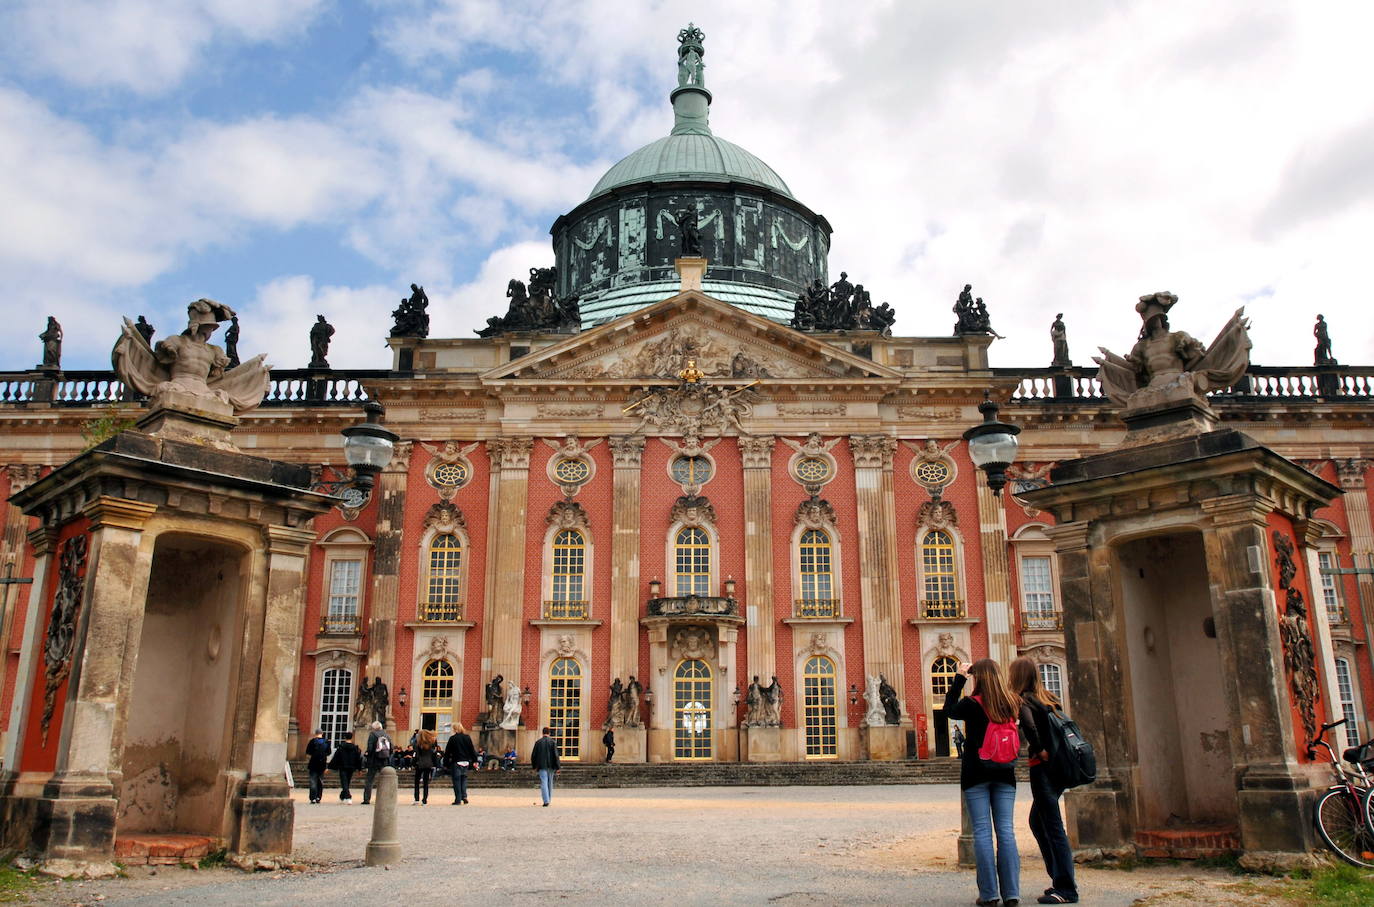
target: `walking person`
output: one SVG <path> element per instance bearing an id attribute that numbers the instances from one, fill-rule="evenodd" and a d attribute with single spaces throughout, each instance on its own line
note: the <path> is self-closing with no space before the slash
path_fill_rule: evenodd
<path id="1" fill-rule="evenodd" d="M 472 740 L 465 727 L 459 722 L 453 724 L 453 732 L 445 747 L 445 759 L 451 772 L 454 795 L 454 805 L 468 805 L 467 784 L 467 774 L 470 768 L 477 763 L 478 755 Z"/>
<path id="2" fill-rule="evenodd" d="M 613 729 L 608 728 L 603 736 L 602 742 L 606 749 L 606 757 L 605 761 L 607 764 L 612 763 L 615 749 L 615 738 Z"/>
<path id="3" fill-rule="evenodd" d="M 414 802 L 418 805 L 426 805 L 427 803 L 431 775 L 436 765 L 438 753 L 436 734 L 432 731 L 427 729 L 421 729 L 415 734 L 414 753 L 412 763 L 414 770 Z M 423 787 L 423 797 L 421 793 Z"/>
<path id="4" fill-rule="evenodd" d="M 1019 694 L 1032 719 L 1024 728 L 1028 746 L 1032 803 L 1029 816 L 1029 825 L 1041 852 L 1052 885 L 1037 899 L 1040 904 L 1062 904 L 1079 902 L 1073 856 L 1060 811 L 1060 802 L 1064 789 L 1051 773 L 1049 766 L 1051 743 L 1050 712 L 1062 707 L 1056 697 L 1044 689 L 1036 664 L 1028 657 L 1019 657 L 1011 663 L 1008 673 L 1011 689 Z"/>
<path id="5" fill-rule="evenodd" d="M 1030 723 L 1030 714 L 1007 683 L 998 664 L 990 658 L 970 664 L 962 664 L 947 693 L 943 713 L 951 719 L 964 721 L 966 739 L 961 760 L 961 791 L 973 832 L 979 905 L 1014 907 L 1019 903 L 1019 860 L 1014 831 L 1015 778 L 1014 765 L 1020 745 L 1017 723 Z M 961 695 L 967 680 L 971 678 L 974 684 L 968 699 Z"/>
<path id="6" fill-rule="evenodd" d="M 307 743 L 306 750 L 308 761 L 307 769 L 309 777 L 309 803 L 316 804 L 321 802 L 323 790 L 323 775 L 326 770 L 331 748 L 328 740 L 324 739 L 324 733 L 322 729 L 316 729 L 315 733 L 311 740 Z"/>
<path id="7" fill-rule="evenodd" d="M 360 749 L 353 741 L 353 732 L 349 731 L 342 734 L 343 738 L 336 748 L 328 766 L 339 774 L 340 786 L 340 801 L 351 806 L 352 798 L 350 787 L 353 774 L 362 766 L 363 759 Z"/>
<path id="8" fill-rule="evenodd" d="M 554 778 L 560 769 L 559 755 L 556 744 L 551 735 L 553 730 L 549 727 L 543 727 L 541 738 L 532 746 L 531 763 L 538 775 L 543 808 L 550 806 Z"/>
<path id="9" fill-rule="evenodd" d="M 371 801 L 371 794 L 376 775 L 383 768 L 391 764 L 393 749 L 392 741 L 385 732 L 381 723 L 373 720 L 364 751 L 366 771 L 363 793 L 362 805 L 369 805 Z"/>

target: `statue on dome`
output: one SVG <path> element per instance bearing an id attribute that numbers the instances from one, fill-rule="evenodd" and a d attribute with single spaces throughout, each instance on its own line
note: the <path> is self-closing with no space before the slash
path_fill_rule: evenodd
<path id="1" fill-rule="evenodd" d="M 235 314 L 229 306 L 205 298 L 188 304 L 188 326 L 182 333 L 165 339 L 150 347 L 133 322 L 124 317 L 121 334 L 112 351 L 112 364 L 120 379 L 140 394 L 152 396 L 151 407 L 156 410 L 176 396 L 202 401 L 210 409 L 230 408 L 236 416 L 259 406 L 269 386 L 270 374 L 264 355 L 259 355 L 236 367 L 232 367 L 223 349 L 207 342 L 220 323 L 230 320 Z"/>
<path id="2" fill-rule="evenodd" d="M 394 323 L 390 333 L 391 337 L 407 337 L 426 338 L 429 331 L 429 317 L 427 313 L 429 301 L 423 287 L 411 283 L 412 295 L 407 299 L 402 299 L 399 307 L 392 312 Z"/>
<path id="3" fill-rule="evenodd" d="M 1243 307 L 1237 309 L 1223 327 L 1209 348 L 1185 332 L 1170 330 L 1168 312 L 1179 299 L 1174 293 L 1162 292 L 1141 297 L 1135 308 L 1144 322 L 1137 343 L 1125 358 L 1100 347 L 1103 356 L 1094 358 L 1100 367 L 1099 378 L 1104 394 L 1124 410 L 1149 407 L 1192 397 L 1200 398 L 1209 391 L 1231 386 L 1243 376 L 1248 368 L 1251 343 Z"/>
<path id="4" fill-rule="evenodd" d="M 697 211 L 693 208 L 685 208 L 677 211 L 674 218 L 679 228 L 681 256 L 685 258 L 702 256 L 701 236 Z"/>
<path id="5" fill-rule="evenodd" d="M 679 44 L 678 87 L 704 87 L 704 32 L 689 22 L 689 26 L 678 33 Z"/>

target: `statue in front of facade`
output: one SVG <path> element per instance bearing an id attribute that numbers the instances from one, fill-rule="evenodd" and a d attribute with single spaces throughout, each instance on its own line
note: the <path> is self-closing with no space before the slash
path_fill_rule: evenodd
<path id="1" fill-rule="evenodd" d="M 1143 322 L 1138 341 L 1124 358 L 1100 346 L 1102 357 L 1093 357 L 1100 367 L 1099 378 L 1105 395 L 1123 409 L 1130 410 L 1201 397 L 1209 391 L 1229 387 L 1243 376 L 1249 364 L 1249 352 L 1252 346 L 1243 307 L 1237 310 L 1225 324 L 1209 348 L 1185 332 L 1170 330 L 1168 313 L 1179 299 L 1173 293 L 1161 292 L 1141 297 L 1135 308 Z"/>
<path id="2" fill-rule="evenodd" d="M 1314 352 L 1314 365 L 1319 368 L 1336 366 L 1339 364 L 1333 357 L 1327 322 L 1322 314 L 1317 314 L 1313 334 L 1317 342 Z"/>
<path id="3" fill-rule="evenodd" d="M 311 327 L 309 337 L 312 356 L 308 367 L 314 369 L 325 369 L 329 368 L 327 356 L 332 337 L 336 329 L 326 320 L 324 315 L 320 314 L 317 318 L 317 322 Z"/>
<path id="4" fill-rule="evenodd" d="M 611 728 L 624 725 L 624 686 L 620 678 L 616 677 L 610 686 L 607 711 L 608 717 L 604 727 Z"/>
<path id="5" fill-rule="evenodd" d="M 1063 320 L 1063 313 L 1058 313 L 1051 325 L 1050 332 L 1053 348 L 1053 356 L 1051 367 L 1072 367 L 1067 341 L 1065 324 Z"/>
<path id="6" fill-rule="evenodd" d="M 429 332 L 429 317 L 427 311 L 429 301 L 423 287 L 412 282 L 411 286 L 412 294 L 408 299 L 402 299 L 399 307 L 392 312 L 393 326 L 390 332 L 390 337 L 405 337 L 426 338 Z"/>
<path id="7" fill-rule="evenodd" d="M 522 708 L 521 698 L 522 694 L 520 686 L 513 682 L 507 689 L 503 705 L 499 728 L 506 730 L 515 730 L 519 727 Z"/>
<path id="8" fill-rule="evenodd" d="M 880 726 L 886 724 L 886 718 L 881 696 L 881 681 L 878 676 L 868 675 L 866 679 L 866 688 L 863 695 L 866 705 L 866 710 L 863 724 L 867 726 Z"/>
<path id="9" fill-rule="evenodd" d="M 356 727 L 365 727 L 372 721 L 372 693 L 369 678 L 364 675 L 361 681 L 353 711 L 353 722 Z"/>
<path id="10" fill-rule="evenodd" d="M 270 368 L 261 354 L 234 368 L 221 347 L 208 343 L 219 324 L 235 316 L 233 310 L 225 305 L 206 298 L 188 304 L 188 326 L 182 333 L 164 339 L 151 347 L 128 318 L 124 318 L 121 334 L 112 351 L 112 364 L 120 379 L 137 392 L 151 397 L 150 405 L 155 411 L 180 396 L 185 403 L 199 403 L 212 409 L 228 408 L 237 416 L 258 406 L 269 387 Z"/>
<path id="11" fill-rule="evenodd" d="M 879 673 L 879 696 L 884 713 L 884 722 L 888 725 L 900 725 L 900 704 L 895 689 L 889 684 L 884 675 Z"/>
<path id="12" fill-rule="evenodd" d="M 41 367 L 45 369 L 60 369 L 63 332 L 62 327 L 55 317 L 48 316 L 45 330 L 37 336 L 43 344 Z"/>
<path id="13" fill-rule="evenodd" d="M 379 675 L 374 678 L 371 693 L 371 699 L 373 715 L 373 720 L 382 724 L 387 725 L 390 701 L 388 688 Z"/>
<path id="14" fill-rule="evenodd" d="M 486 684 L 484 695 L 487 712 L 485 723 L 488 728 L 495 728 L 500 724 L 502 715 L 504 698 L 502 687 L 504 680 L 503 675 L 498 674 Z"/>
<path id="15" fill-rule="evenodd" d="M 634 675 L 630 675 L 622 695 L 623 723 L 624 727 L 637 728 L 642 727 L 642 720 L 640 716 L 640 704 L 642 697 L 643 689 L 641 684 Z"/>
<path id="16" fill-rule="evenodd" d="M 765 687 L 760 687 L 759 692 L 763 703 L 762 726 L 767 727 L 782 727 L 782 715 L 783 691 L 776 675 L 772 675 L 770 684 Z"/>
<path id="17" fill-rule="evenodd" d="M 758 675 L 754 675 L 746 691 L 745 702 L 746 707 L 745 716 L 740 726 L 744 728 L 755 727 L 762 727 L 765 715 L 764 706 Z"/>

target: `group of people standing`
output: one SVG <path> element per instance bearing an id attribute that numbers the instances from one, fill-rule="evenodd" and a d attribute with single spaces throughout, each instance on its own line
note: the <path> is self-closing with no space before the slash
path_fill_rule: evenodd
<path id="1" fill-rule="evenodd" d="M 1077 903 L 1079 897 L 1075 878 L 1073 857 L 1060 810 L 1060 799 L 1067 785 L 1049 767 L 1052 742 L 1051 716 L 1061 705 L 1042 685 L 1035 662 L 1023 656 L 1012 662 L 1005 677 L 998 663 L 991 659 L 962 664 L 946 695 L 943 714 L 965 724 L 960 783 L 964 802 L 972 825 L 978 889 L 977 905 L 1016 907 L 1019 903 L 1020 860 L 1014 832 L 1014 808 L 1016 792 L 1015 759 L 1023 739 L 1029 753 L 1031 805 L 1029 823 L 1042 855 L 1051 884 L 1037 900 L 1043 904 Z M 970 678 L 973 684 L 968 697 L 962 695 Z"/>

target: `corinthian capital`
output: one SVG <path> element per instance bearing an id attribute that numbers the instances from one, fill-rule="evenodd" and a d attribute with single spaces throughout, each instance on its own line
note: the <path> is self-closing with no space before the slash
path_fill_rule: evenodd
<path id="1" fill-rule="evenodd" d="M 613 458 L 614 467 L 629 467 L 636 468 L 641 465 L 642 455 L 645 445 L 645 438 L 641 435 L 617 435 L 609 437 L 609 445 Z"/>
<path id="2" fill-rule="evenodd" d="M 775 438 L 771 436 L 741 436 L 738 440 L 742 456 L 744 468 L 767 468 L 771 466 L 771 454 L 775 444 Z"/>
<path id="3" fill-rule="evenodd" d="M 1370 465 L 1370 460 L 1357 458 L 1337 459 L 1335 461 L 1340 486 L 1345 489 L 1352 490 L 1366 487 L 1366 473 Z"/>
<path id="4" fill-rule="evenodd" d="M 506 437 L 493 440 L 498 443 L 489 442 L 489 447 L 492 452 L 493 457 L 499 456 L 502 469 L 528 469 L 533 445 L 533 437 Z"/>
<path id="5" fill-rule="evenodd" d="M 855 435 L 848 438 L 857 468 L 891 468 L 893 455 L 896 448 L 896 439 L 886 435 Z"/>

